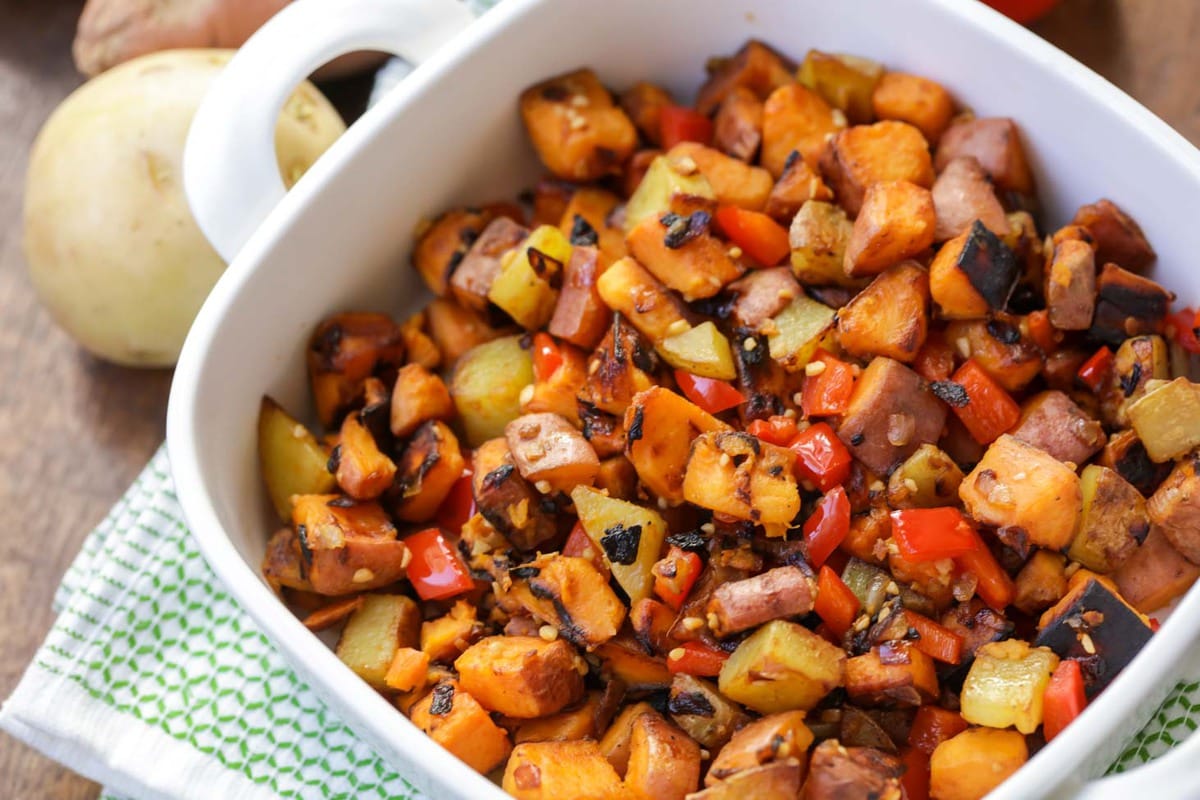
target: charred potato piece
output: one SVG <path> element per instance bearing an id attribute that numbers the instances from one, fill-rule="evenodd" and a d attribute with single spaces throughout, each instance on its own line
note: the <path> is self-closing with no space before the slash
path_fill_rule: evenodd
<path id="1" fill-rule="evenodd" d="M 659 281 L 682 295 L 685 301 L 711 297 L 719 292 L 726 284 L 742 275 L 744 268 L 729 255 L 727 244 L 710 234 L 710 219 L 701 211 L 702 216 L 693 215 L 684 217 L 665 215 L 661 218 L 645 218 L 627 236 L 627 245 L 633 258 Z M 635 321 L 643 317 L 630 302 L 630 296 L 625 286 L 618 286 L 622 280 L 613 275 L 616 270 L 623 279 L 630 268 L 631 259 L 622 259 L 602 275 L 598 283 L 602 297 L 610 307 L 625 314 Z M 657 341 L 668 334 L 656 328 L 654 335 L 644 330 L 651 339 Z M 670 307 L 664 297 L 660 305 Z"/>
<path id="2" fill-rule="evenodd" d="M 655 386 L 636 395 L 626 413 L 625 427 L 627 431 L 626 454 L 644 484 L 654 493 L 672 503 L 682 503 L 684 478 L 692 441 L 702 433 L 728 430 L 730 427 L 681 396 L 660 386 Z"/>
<path id="3" fill-rule="evenodd" d="M 1150 496 L 1171 470 L 1171 463 L 1156 463 L 1150 459 L 1145 447 L 1133 430 L 1123 430 L 1113 435 L 1097 459 L 1096 463 L 1114 470 L 1118 474 L 1136 488 L 1144 496 Z"/>
<path id="4" fill-rule="evenodd" d="M 853 225 L 842 208 L 832 203 L 813 199 L 804 203 L 793 219 L 789 232 L 792 270 L 801 283 L 808 285 L 826 285 L 831 284 L 860 289 L 864 281 L 847 275 L 844 268 L 845 256 L 853 231 Z"/>
<path id="5" fill-rule="evenodd" d="M 1091 570 L 1103 573 L 1112 572 L 1128 559 L 1147 536 L 1150 526 L 1146 503 L 1138 491 L 1111 469 L 1093 464 L 1083 469 L 1080 479 L 1083 504 L 1079 527 L 1068 551 L 1069 557 Z"/>
<path id="6" fill-rule="evenodd" d="M 304 566 L 303 573 L 316 593 L 333 596 L 349 594 L 386 586 L 402 578 L 412 555 L 402 541 L 397 540 L 396 528 L 378 503 L 355 503 L 334 495 L 301 495 L 294 499 L 292 517 Z"/>
<path id="7" fill-rule="evenodd" d="M 587 363 L 588 380 L 579 396 L 581 417 L 584 423 L 583 432 L 602 457 L 622 450 L 626 443 L 620 435 L 620 421 L 604 417 L 587 408 L 584 403 L 609 414 L 623 414 L 635 395 L 654 386 L 654 382 L 647 373 L 656 370 L 658 356 L 621 314 L 615 314 L 611 327 Z M 642 306 L 646 314 L 641 323 L 649 330 L 657 330 L 664 320 L 678 311 L 675 301 L 668 293 L 653 298 L 654 307 Z M 627 274 L 636 280 L 640 291 L 652 292 L 653 279 L 632 260 Z M 597 438 L 613 438 L 611 451 Z M 617 285 L 627 285 L 622 278 Z"/>
<path id="8" fill-rule="evenodd" d="M 539 637 L 525 636 L 489 636 L 472 645 L 454 662 L 461 686 L 489 710 L 520 719 L 531 719 L 556 713 L 584 696 L 582 672 L 586 667 L 571 645 L 560 639 L 548 642 Z"/>
<path id="9" fill-rule="evenodd" d="M 531 550 L 557 533 L 556 515 L 557 506 L 539 493 L 518 472 L 505 438 L 497 438 L 485 442 L 474 451 L 472 485 L 475 503 L 483 517 L 519 549 Z"/>
<path id="10" fill-rule="evenodd" d="M 774 90 L 763 104 L 763 129 L 760 162 L 776 180 L 781 176 L 788 159 L 794 150 L 812 167 L 816 168 L 827 148 L 827 137 L 845 128 L 846 120 L 843 113 L 834 109 L 817 93 L 797 83 L 789 83 Z"/>
<path id="11" fill-rule="evenodd" d="M 858 216 L 867 191 L 872 184 L 884 181 L 905 181 L 927 190 L 932 187 L 935 179 L 928 143 L 918 129 L 903 122 L 884 121 L 868 125 L 856 126 L 837 133 L 830 142 L 820 159 L 821 172 L 841 204 L 851 216 Z M 929 232 L 932 241 L 933 224 Z"/>
<path id="12" fill-rule="evenodd" d="M 419 236 L 413 252 L 413 265 L 431 291 L 437 296 L 446 295 L 451 278 L 470 247 L 492 220 L 493 215 L 486 210 L 476 209 L 452 209 L 435 218 Z"/>
<path id="13" fill-rule="evenodd" d="M 732 57 L 719 60 L 711 70 L 709 78 L 700 89 L 697 97 L 696 108 L 700 113 L 707 115 L 712 113 L 735 87 L 747 88 L 763 99 L 776 88 L 793 83 L 794 63 L 761 41 L 751 39 Z"/>
<path id="14" fill-rule="evenodd" d="M 734 88 L 721 103 L 714 121 L 714 143 L 717 148 L 732 157 L 748 163 L 752 161 L 758 151 L 762 138 L 763 101 L 751 90 L 740 86 Z"/>
<path id="15" fill-rule="evenodd" d="M 1111 375 L 1102 392 L 1101 399 L 1101 410 L 1106 421 L 1115 426 L 1127 427 L 1129 423 L 1128 408 L 1145 394 L 1150 380 L 1169 380 L 1171 375 L 1168 347 L 1164 339 L 1156 335 L 1133 337 L 1124 341 L 1116 350 Z"/>
<path id="16" fill-rule="evenodd" d="M 774 620 L 764 625 L 742 642 L 722 667 L 719 679 L 721 694 L 764 714 L 796 709 L 809 710 L 834 688 L 843 685 L 846 666 L 846 653 L 802 626 L 780 620 Z"/>
<path id="17" fill-rule="evenodd" d="M 617 172 L 637 146 L 637 130 L 624 112 L 613 104 L 612 97 L 591 69 L 582 69 L 541 82 L 522 93 L 519 105 L 526 130 L 543 164 L 558 177 L 575 181 L 591 181 Z"/>
<path id="18" fill-rule="evenodd" d="M 795 297 L 785 308 L 760 327 L 767 336 L 769 355 L 787 371 L 793 373 L 803 371 L 819 347 L 829 346 L 828 341 L 835 318 L 835 310 L 801 293 Z"/>
<path id="19" fill-rule="evenodd" d="M 695 505 L 737 518 L 752 521 L 763 526 L 769 536 L 782 536 L 800 509 L 799 493 L 793 471 L 795 456 L 790 450 L 761 441 L 754 437 L 740 432 L 701 433 L 693 440 L 682 486 L 684 498 Z"/>
<path id="20" fill-rule="evenodd" d="M 546 177 L 538 181 L 532 190 L 533 195 L 532 202 L 533 211 L 531 223 L 536 226 L 546 224 L 556 224 L 562 217 L 571 199 L 578 190 L 577 185 L 569 181 L 551 177 Z"/>
<path id="21" fill-rule="evenodd" d="M 749 165 L 716 149 L 694 142 L 685 141 L 674 146 L 666 155 L 678 171 L 685 173 L 693 165 L 711 186 L 718 202 L 757 211 L 764 207 L 773 185 L 773 177 L 767 170 Z"/>
<path id="22" fill-rule="evenodd" d="M 1037 614 L 1058 602 L 1067 592 L 1068 584 L 1065 572 L 1065 560 L 1063 555 L 1046 550 L 1037 550 L 1030 558 L 1018 573 L 1015 580 L 1016 592 L 1013 604 L 1019 609 L 1030 615 Z"/>
<path id="23" fill-rule="evenodd" d="M 859 277 L 877 274 L 892 265 L 920 254 L 933 244 L 936 219 L 930 190 L 900 179 L 899 181 L 877 181 L 866 188 L 859 214 L 855 221 L 845 255 L 844 268 L 848 276 Z"/>
<path id="24" fill-rule="evenodd" d="M 668 531 L 667 523 L 660 514 L 650 509 L 617 498 L 607 497 L 590 487 L 578 486 L 571 493 L 580 523 L 597 548 L 604 553 L 604 559 L 618 583 L 630 599 L 631 604 L 651 596 L 653 580 L 651 569 L 658 558 Z"/>
<path id="25" fill-rule="evenodd" d="M 975 597 L 948 610 L 940 618 L 940 623 L 960 636 L 963 640 L 963 663 L 967 663 L 984 644 L 1005 639 L 1011 635 L 1016 626 L 1003 615 L 986 606 L 980 598 Z"/>
<path id="26" fill-rule="evenodd" d="M 989 320 L 955 321 L 948 324 L 945 330 L 945 338 L 962 352 L 969 353 L 970 357 L 1001 386 L 1009 392 L 1021 391 L 1038 376 L 1044 362 L 1042 351 L 1032 340 L 1022 334 L 1018 325 L 1000 316 Z"/>
<path id="27" fill-rule="evenodd" d="M 510 570 L 509 575 L 513 580 L 509 594 L 535 617 L 558 628 L 560 635 L 579 647 L 593 649 L 615 637 L 626 616 L 626 607 L 610 587 L 607 578 L 588 559 L 550 554 Z"/>
<path id="28" fill-rule="evenodd" d="M 714 752 L 729 741 L 734 732 L 750 720 L 739 705 L 729 699 L 710 683 L 685 673 L 676 673 L 672 681 L 667 708 L 672 720 L 704 747 Z"/>
<path id="29" fill-rule="evenodd" d="M 883 68 L 879 63 L 854 55 L 825 53 L 814 49 L 808 52 L 798 71 L 797 78 L 804 85 L 816 91 L 830 104 L 844 113 L 851 124 L 862 124 L 872 122 L 875 116 L 872 101 L 873 93 L 883 74 Z"/>
<path id="30" fill-rule="evenodd" d="M 590 349 L 596 346 L 611 323 L 613 313 L 603 302 L 596 285 L 601 271 L 598 249 L 590 246 L 574 246 L 570 258 L 564 267 L 562 288 L 552 316 L 547 326 L 549 333 L 581 348 Z"/>
<path id="31" fill-rule="evenodd" d="M 1031 197 L 1035 194 L 1034 180 L 1025 155 L 1017 124 L 1010 118 L 974 118 L 956 122 L 949 127 L 937 142 L 935 165 L 940 172 L 951 160 L 961 156 L 973 156 L 1000 189 Z"/>
<path id="32" fill-rule="evenodd" d="M 1092 325 L 1089 332 L 1092 337 L 1112 346 L 1117 346 L 1127 337 L 1142 334 L 1162 334 L 1168 308 L 1175 295 L 1154 281 L 1125 270 L 1112 263 L 1105 263 L 1097 278 L 1097 300 Z"/>
<path id="33" fill-rule="evenodd" d="M 1091 246 L 1079 240 L 1068 240 L 1055 247 L 1046 274 L 1044 291 L 1051 325 L 1061 330 L 1086 330 L 1091 327 L 1096 301 L 1096 279 L 1095 254 Z"/>
<path id="34" fill-rule="evenodd" d="M 397 462 L 394 512 L 399 519 L 412 522 L 423 522 L 432 518 L 463 471 L 464 461 L 457 438 L 445 423 L 434 420 L 422 424 L 414 433 Z"/>
<path id="35" fill-rule="evenodd" d="M 626 255 L 624 240 L 625 231 L 613 218 L 614 211 L 620 206 L 621 200 L 616 194 L 600 188 L 585 186 L 576 189 L 564 210 L 558 224 L 560 231 L 568 237 L 573 247 L 586 246 L 597 246 L 604 266 Z"/>
<path id="36" fill-rule="evenodd" d="M 927 334 L 930 302 L 928 273 L 914 262 L 907 261 L 896 265 L 881 274 L 837 314 L 838 341 L 846 352 L 858 358 L 867 359 L 876 356 L 885 356 L 903 362 L 913 362 L 924 343 Z"/>
<path id="37" fill-rule="evenodd" d="M 972 156 L 964 156 L 952 160 L 942 169 L 932 188 L 932 197 L 936 213 L 935 241 L 942 242 L 963 234 L 977 220 L 998 236 L 1003 237 L 1010 235 L 1010 225 L 1004 209 L 983 169 Z"/>
<path id="38" fill-rule="evenodd" d="M 554 413 L 534 413 L 518 417 L 506 426 L 505 432 L 513 462 L 523 478 L 535 484 L 544 481 L 557 491 L 569 491 L 577 485 L 590 485 L 599 469 L 599 460 L 592 446 L 566 419 Z"/>
<path id="39" fill-rule="evenodd" d="M 631 120 L 645 139 L 655 145 L 661 145 L 661 113 L 663 108 L 674 103 L 671 94 L 660 86 L 644 81 L 638 81 L 619 95 L 619 105 Z"/>
<path id="40" fill-rule="evenodd" d="M 954 111 L 953 99 L 943 86 L 929 79 L 914 75 L 896 72 L 886 72 L 876 85 L 872 94 L 872 105 L 875 116 L 882 120 L 895 120 L 908 123 L 919 129 L 928 141 L 937 142 L 951 122 Z"/>
<path id="41" fill-rule="evenodd" d="M 783 171 L 768 196 L 764 212 L 786 226 L 790 224 L 799 210 L 810 200 L 829 201 L 833 200 L 833 193 L 813 168 L 800 155 L 798 151 L 793 151 L 785 162 Z"/>
<path id="42" fill-rule="evenodd" d="M 976 220 L 968 231 L 945 243 L 930 264 L 931 293 L 943 316 L 949 319 L 974 319 L 987 317 L 990 311 L 1005 309 L 1016 286 L 1019 275 L 1019 265 L 1012 250 L 1000 239 L 980 222 Z"/>
<path id="43" fill-rule="evenodd" d="M 563 266 L 570 258 L 572 247 L 567 239 L 558 228 L 546 224 L 535 229 L 503 259 L 487 291 L 487 300 L 505 312 L 518 324 L 528 330 L 536 330 L 545 326 L 552 316 L 559 294 L 556 286 L 561 285 L 561 273 Z"/>
<path id="44" fill-rule="evenodd" d="M 464 306 L 483 313 L 488 307 L 488 294 L 494 281 L 502 270 L 502 255 L 515 248 L 528 237 L 530 230 L 506 217 L 498 217 L 490 222 L 462 257 L 449 282 L 449 288 L 455 299 Z"/>
<path id="45" fill-rule="evenodd" d="M 272 398 L 263 395 L 258 420 L 258 453 L 263 476 L 271 502 L 282 520 L 291 519 L 293 495 L 329 493 L 336 485 L 336 480 L 328 469 L 329 455 L 309 430 L 286 412 Z"/>
<path id="46" fill-rule="evenodd" d="M 404 346 L 399 326 L 387 315 L 368 312 L 350 312 L 331 316 L 320 324 L 314 332 L 306 355 L 311 387 L 319 421 L 324 428 L 331 428 L 361 400 L 364 381 L 378 370 L 398 366 L 404 358 Z"/>
<path id="47" fill-rule="evenodd" d="M 1103 448 L 1106 440 L 1101 424 L 1089 416 L 1065 393 L 1053 390 L 1036 394 L 1024 404 L 1019 421 L 1011 433 L 1014 438 L 1040 449 L 1061 461 L 1081 465 Z"/>
<path id="48" fill-rule="evenodd" d="M 1150 519 L 1163 533 L 1171 544 L 1186 558 L 1196 564 L 1200 564 L 1200 454 L 1193 453 L 1177 462 L 1171 473 L 1150 498 L 1146 506 Z"/>
<path id="49" fill-rule="evenodd" d="M 1083 206 L 1077 211 L 1073 223 L 1086 229 L 1095 241 L 1098 263 L 1114 263 L 1132 272 L 1141 272 L 1154 262 L 1156 255 L 1137 222 L 1108 199 L 1101 199 L 1095 203 Z"/>
<path id="50" fill-rule="evenodd" d="M 948 455 L 932 444 L 923 444 L 890 475 L 887 488 L 888 505 L 894 508 L 930 508 L 954 504 L 958 496 L 958 488 L 963 479 L 963 472 Z"/>
<path id="51" fill-rule="evenodd" d="M 747 402 L 738 406 L 739 417 L 745 425 L 756 419 L 767 419 L 775 415 L 784 414 L 795 407 L 795 395 L 792 389 L 792 381 L 781 364 L 769 356 L 770 339 L 762 334 L 755 334 L 751 329 L 743 328 L 733 332 L 740 341 L 733 349 L 737 370 L 737 383 Z M 774 324 L 769 319 L 767 324 Z"/>

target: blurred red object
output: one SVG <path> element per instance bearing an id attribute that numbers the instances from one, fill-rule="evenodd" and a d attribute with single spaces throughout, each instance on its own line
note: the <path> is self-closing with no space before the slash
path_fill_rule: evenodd
<path id="1" fill-rule="evenodd" d="M 1048 13 L 1054 6 L 1058 4 L 1059 0 L 982 0 L 988 5 L 1016 21 L 1022 24 L 1027 24 L 1035 21 Z"/>

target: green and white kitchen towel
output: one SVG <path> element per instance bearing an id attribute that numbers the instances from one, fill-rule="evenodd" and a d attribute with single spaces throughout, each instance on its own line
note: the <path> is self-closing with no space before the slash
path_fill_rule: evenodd
<path id="1" fill-rule="evenodd" d="M 210 571 L 184 524 L 163 451 L 158 453 L 123 499 L 89 537 L 65 577 L 56 600 L 58 619 L 16 690 L 0 712 L 0 727 L 106 787 L 105 798 L 298 798 L 312 800 L 423 797 L 402 776 L 348 729 L 296 675 Z M 1200 682 L 1180 684 L 1113 767 L 1117 772 L 1152 759 L 1184 738 L 1200 722 Z"/>

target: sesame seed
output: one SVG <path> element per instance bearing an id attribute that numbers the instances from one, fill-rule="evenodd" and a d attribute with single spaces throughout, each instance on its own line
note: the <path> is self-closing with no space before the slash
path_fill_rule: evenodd
<path id="1" fill-rule="evenodd" d="M 856 632 L 863 632 L 870 624 L 870 618 L 865 615 L 861 615 L 855 622 L 853 627 Z"/>
<path id="2" fill-rule="evenodd" d="M 599 359 L 596 359 L 591 361 L 589 365 L 588 370 L 589 375 L 594 375 L 599 369 L 601 365 Z"/>
<path id="3" fill-rule="evenodd" d="M 914 479 L 910 478 L 904 478 L 904 484 L 905 488 L 911 493 L 916 493 L 919 491 L 919 487 L 917 483 Z"/>
<path id="4" fill-rule="evenodd" d="M 668 657 L 671 660 L 679 660 L 683 658 L 685 654 L 685 650 L 681 647 L 678 647 L 673 649 L 669 652 Z"/>
<path id="5" fill-rule="evenodd" d="M 681 623 L 684 629 L 690 631 L 696 631 L 705 626 L 705 621 L 699 617 L 689 616 L 683 619 Z"/>
<path id="6" fill-rule="evenodd" d="M 711 758 L 711 753 L 706 749 L 700 749 L 700 753 L 702 761 L 705 761 Z"/>
<path id="7" fill-rule="evenodd" d="M 729 466 L 732 462 L 731 458 L 728 453 L 722 453 L 719 459 L 719 464 L 723 467 Z"/>
<path id="8" fill-rule="evenodd" d="M 808 376 L 818 376 L 826 371 L 827 365 L 821 361 L 815 361 L 813 362 L 809 362 L 805 367 L 805 374 Z"/>
<path id="9" fill-rule="evenodd" d="M 705 523 L 700 526 L 700 530 L 705 533 L 711 535 L 715 532 L 715 525 L 710 522 L 709 523 Z"/>
<path id="10" fill-rule="evenodd" d="M 885 588 L 886 593 L 890 595 L 898 595 L 900 592 L 899 588 L 895 581 L 889 581 Z"/>
<path id="11" fill-rule="evenodd" d="M 551 484 L 546 480 L 539 480 L 534 484 L 536 489 L 542 494 L 549 494 L 552 490 Z"/>
<path id="12" fill-rule="evenodd" d="M 715 630 L 719 627 L 719 619 L 714 612 L 709 612 L 706 616 L 706 620 L 709 627 Z"/>
<path id="13" fill-rule="evenodd" d="M 665 510 L 670 507 L 668 500 L 664 497 L 657 497 L 657 505 L 659 509 Z"/>
<path id="14" fill-rule="evenodd" d="M 539 637 L 545 641 L 552 642 L 558 638 L 559 634 L 558 630 L 549 624 L 540 626 L 538 633 Z"/>
<path id="15" fill-rule="evenodd" d="M 519 400 L 521 407 L 529 404 L 533 398 L 535 389 L 534 384 L 527 384 L 522 389 L 519 395 Z"/>
<path id="16" fill-rule="evenodd" d="M 293 437 L 297 439 L 301 439 L 305 438 L 307 432 L 303 425 L 297 423 L 292 429 L 292 433 Z"/>
<path id="17" fill-rule="evenodd" d="M 735 245 L 729 248 L 728 254 L 731 259 L 738 259 L 742 257 L 744 251 L 740 247 Z"/>
<path id="18" fill-rule="evenodd" d="M 877 479 L 870 484 L 869 489 L 872 492 L 880 492 L 884 491 L 886 487 L 881 480 Z"/>
<path id="19" fill-rule="evenodd" d="M 680 319 L 673 322 L 667 327 L 666 332 L 668 336 L 672 336 L 679 335 L 688 331 L 691 327 L 684 319 Z"/>
<path id="20" fill-rule="evenodd" d="M 367 568 L 361 568 L 356 570 L 352 577 L 352 582 L 357 584 L 370 582 L 376 577 L 373 571 Z"/>
<path id="21" fill-rule="evenodd" d="M 802 405 L 802 392 L 797 392 L 793 394 L 792 399 L 793 403 L 797 405 Z"/>
<path id="22" fill-rule="evenodd" d="M 747 351 L 752 351 L 756 349 L 758 345 L 757 340 L 752 337 L 746 337 L 743 341 L 743 349 Z"/>

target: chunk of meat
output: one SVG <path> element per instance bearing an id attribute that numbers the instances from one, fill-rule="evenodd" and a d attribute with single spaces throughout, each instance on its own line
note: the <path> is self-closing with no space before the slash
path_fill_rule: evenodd
<path id="1" fill-rule="evenodd" d="M 846 413 L 837 431 L 839 437 L 862 463 L 878 475 L 887 475 L 921 445 L 935 443 L 940 438 L 948 410 L 931 392 L 918 374 L 903 364 L 891 358 L 877 357 L 865 369 L 857 382 Z"/>
<path id="2" fill-rule="evenodd" d="M 1052 390 L 1043 392 L 1026 401 L 1019 421 L 1011 434 L 1017 439 L 1045 451 L 1061 461 L 1079 465 L 1084 463 L 1103 448 L 1107 440 L 1101 423 L 1087 415 L 1068 395 L 1060 391 Z"/>
<path id="3" fill-rule="evenodd" d="M 709 625 L 715 635 L 722 637 L 760 625 L 770 620 L 806 614 L 812 609 L 815 598 L 815 587 L 809 577 L 797 567 L 785 566 L 773 569 L 756 576 L 717 587 L 708 603 Z"/>
<path id="4" fill-rule="evenodd" d="M 904 769 L 898 759 L 874 748 L 845 747 L 832 738 L 821 743 L 812 751 L 807 778 L 802 795 L 803 800 L 859 800 L 870 797 L 879 800 L 898 800 L 902 797 L 899 779 Z"/>
<path id="5" fill-rule="evenodd" d="M 967 231 L 976 219 L 998 236 L 1007 236 L 1010 231 L 1010 226 L 1005 212 L 984 170 L 973 156 L 963 156 L 950 160 L 941 171 L 932 188 L 933 201 L 937 218 L 935 240 L 939 242 L 951 239 Z"/>

